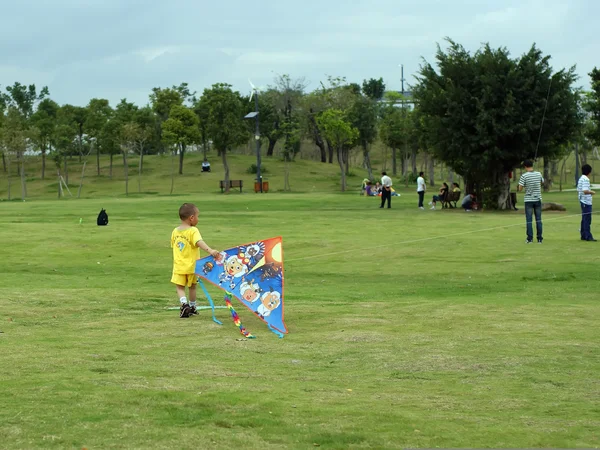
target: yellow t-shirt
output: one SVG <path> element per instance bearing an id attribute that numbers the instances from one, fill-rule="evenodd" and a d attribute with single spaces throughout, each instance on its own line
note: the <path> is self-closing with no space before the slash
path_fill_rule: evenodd
<path id="1" fill-rule="evenodd" d="M 199 249 L 196 245 L 197 242 L 202 239 L 200 232 L 196 227 L 191 227 L 184 230 L 174 229 L 171 238 L 171 246 L 173 250 L 173 273 L 180 274 L 194 274 L 196 262 L 200 257 L 200 253 Z"/>

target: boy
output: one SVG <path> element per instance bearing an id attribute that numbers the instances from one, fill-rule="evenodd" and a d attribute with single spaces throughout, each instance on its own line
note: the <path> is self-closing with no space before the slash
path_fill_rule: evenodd
<path id="1" fill-rule="evenodd" d="M 533 162 L 530 160 L 525 160 L 523 165 L 527 171 L 521 176 L 518 186 L 519 191 L 525 190 L 524 203 L 525 205 L 527 244 L 533 243 L 533 229 L 532 220 L 534 214 L 536 221 L 537 241 L 540 245 L 543 241 L 542 208 L 542 200 L 541 187 L 544 180 L 540 172 L 533 170 Z"/>
<path id="2" fill-rule="evenodd" d="M 592 171 L 592 167 L 588 164 L 582 166 L 582 175 L 578 181 L 577 189 L 582 212 L 582 218 L 580 230 L 581 240 L 594 242 L 598 241 L 593 236 L 591 232 L 592 210 L 592 196 L 596 194 L 591 188 L 589 176 Z"/>
<path id="3" fill-rule="evenodd" d="M 215 258 L 219 258 L 219 252 L 210 248 L 202 239 L 199 231 L 196 227 L 198 220 L 199 209 L 193 204 L 189 203 L 184 203 L 179 210 L 179 214 L 182 224 L 173 230 L 171 237 L 171 246 L 173 250 L 173 271 L 171 282 L 176 285 L 176 290 L 181 304 L 180 313 L 180 318 L 186 318 L 196 314 L 196 295 L 197 277 L 195 274 L 195 268 L 196 262 L 200 257 L 199 248 L 207 252 Z M 189 304 L 185 294 L 186 285 L 189 289 Z"/>
<path id="4" fill-rule="evenodd" d="M 419 209 L 424 210 L 423 201 L 424 201 L 424 197 L 426 190 L 426 185 L 424 177 L 424 172 L 420 172 L 418 177 L 417 180 L 417 191 L 419 199 L 419 201 L 418 205 Z"/>

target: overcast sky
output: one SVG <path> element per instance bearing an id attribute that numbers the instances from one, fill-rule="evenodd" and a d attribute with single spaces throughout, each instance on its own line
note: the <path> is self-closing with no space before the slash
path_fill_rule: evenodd
<path id="1" fill-rule="evenodd" d="M 577 65 L 581 85 L 589 86 L 589 71 L 600 64 L 600 0 L 302 0 L 295 1 L 280 0 L 0 0 L 2 15 L 0 31 L 0 88 L 17 81 L 49 87 L 52 98 L 61 103 L 86 104 L 91 97 L 108 98 L 113 105 L 122 98 L 144 105 L 153 86 L 167 87 L 186 81 L 198 93 L 215 82 L 227 82 L 242 92 L 249 92 L 248 77 L 257 85 L 269 85 L 276 74 L 289 74 L 293 77 L 306 77 L 311 91 L 328 75 L 344 76 L 351 81 L 383 77 L 389 89 L 400 89 L 400 63 L 404 64 L 406 83 L 411 83 L 423 57 L 432 63 L 437 43 L 449 36 L 471 50 L 476 50 L 483 41 L 495 47 L 506 46 L 514 56 L 522 55 L 535 41 L 545 54 L 551 54 L 554 69 Z"/>

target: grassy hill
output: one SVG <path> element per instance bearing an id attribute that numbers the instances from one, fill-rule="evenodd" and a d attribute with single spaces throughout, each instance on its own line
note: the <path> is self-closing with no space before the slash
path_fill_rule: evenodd
<path id="1" fill-rule="evenodd" d="M 133 155 L 129 159 L 129 196 L 170 195 L 173 170 L 174 172 L 173 195 L 204 194 L 220 194 L 219 181 L 225 177 L 221 158 L 214 153 L 208 155 L 213 169 L 211 173 L 201 173 L 202 154 L 194 151 L 185 156 L 183 175 L 178 174 L 178 160 L 169 156 L 150 155 L 144 157 L 144 167 L 141 179 L 138 175 L 138 157 Z M 314 151 L 309 148 L 294 162 L 289 164 L 291 191 L 295 193 L 319 193 L 338 192 L 340 188 L 339 164 L 324 164 L 314 160 Z M 109 156 L 101 156 L 99 176 L 95 156 L 91 155 L 86 166 L 81 198 L 99 198 L 107 196 L 125 196 L 125 175 L 121 155 L 114 156 L 111 177 Z M 41 180 L 41 156 L 27 157 L 25 167 L 28 199 L 53 199 L 58 197 L 58 182 L 56 168 L 53 161 L 48 159 L 45 179 Z M 251 150 L 247 149 L 244 154 L 237 153 L 228 155 L 231 179 L 243 179 L 244 186 L 243 191 L 247 193 L 253 192 L 255 174 L 248 173 L 249 167 L 257 161 Z M 269 182 L 269 192 L 284 192 L 285 164 L 279 156 L 263 157 L 262 163 L 265 180 Z M 363 178 L 367 176 L 367 171 L 361 167 L 362 157 L 361 152 L 353 152 L 351 174 L 347 179 L 349 194 L 358 192 Z M 372 149 L 371 156 L 374 173 L 377 177 L 382 169 L 391 172 L 391 156 L 388 150 L 377 144 Z M 76 156 L 68 161 L 68 184 L 73 196 L 77 198 L 83 164 Z M 563 188 L 571 188 L 574 182 L 575 156 L 569 155 L 564 166 L 560 162 L 559 168 L 562 172 Z M 11 199 L 21 199 L 21 190 L 17 163 L 13 162 L 10 168 L 11 176 Z M 8 175 L 0 168 L 0 200 L 8 199 Z M 441 164 L 437 164 L 435 170 L 435 181 L 437 185 L 448 178 L 448 170 Z M 405 183 L 399 174 L 393 177 L 395 185 L 400 191 Z M 426 170 L 425 160 L 421 156 L 416 164 L 419 170 Z M 554 176 L 554 189 L 559 189 L 560 177 Z M 600 169 L 600 164 L 590 158 L 589 163 Z M 398 159 L 398 173 L 402 163 Z M 406 187 L 413 190 L 412 184 Z"/>

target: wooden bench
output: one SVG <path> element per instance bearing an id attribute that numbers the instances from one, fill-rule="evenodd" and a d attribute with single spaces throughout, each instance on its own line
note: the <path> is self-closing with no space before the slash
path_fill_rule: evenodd
<path id="1" fill-rule="evenodd" d="M 230 180 L 229 183 L 229 187 L 232 188 L 239 188 L 241 193 L 242 192 L 243 182 L 243 180 Z M 222 193 L 223 193 L 226 186 L 226 184 L 224 180 L 220 180 L 220 188 Z"/>
<path id="2" fill-rule="evenodd" d="M 442 202 L 442 208 L 456 208 L 457 206 L 457 202 L 462 199 L 461 198 L 461 191 L 456 192 L 450 191 L 449 191 L 446 196 L 445 198 Z"/>

